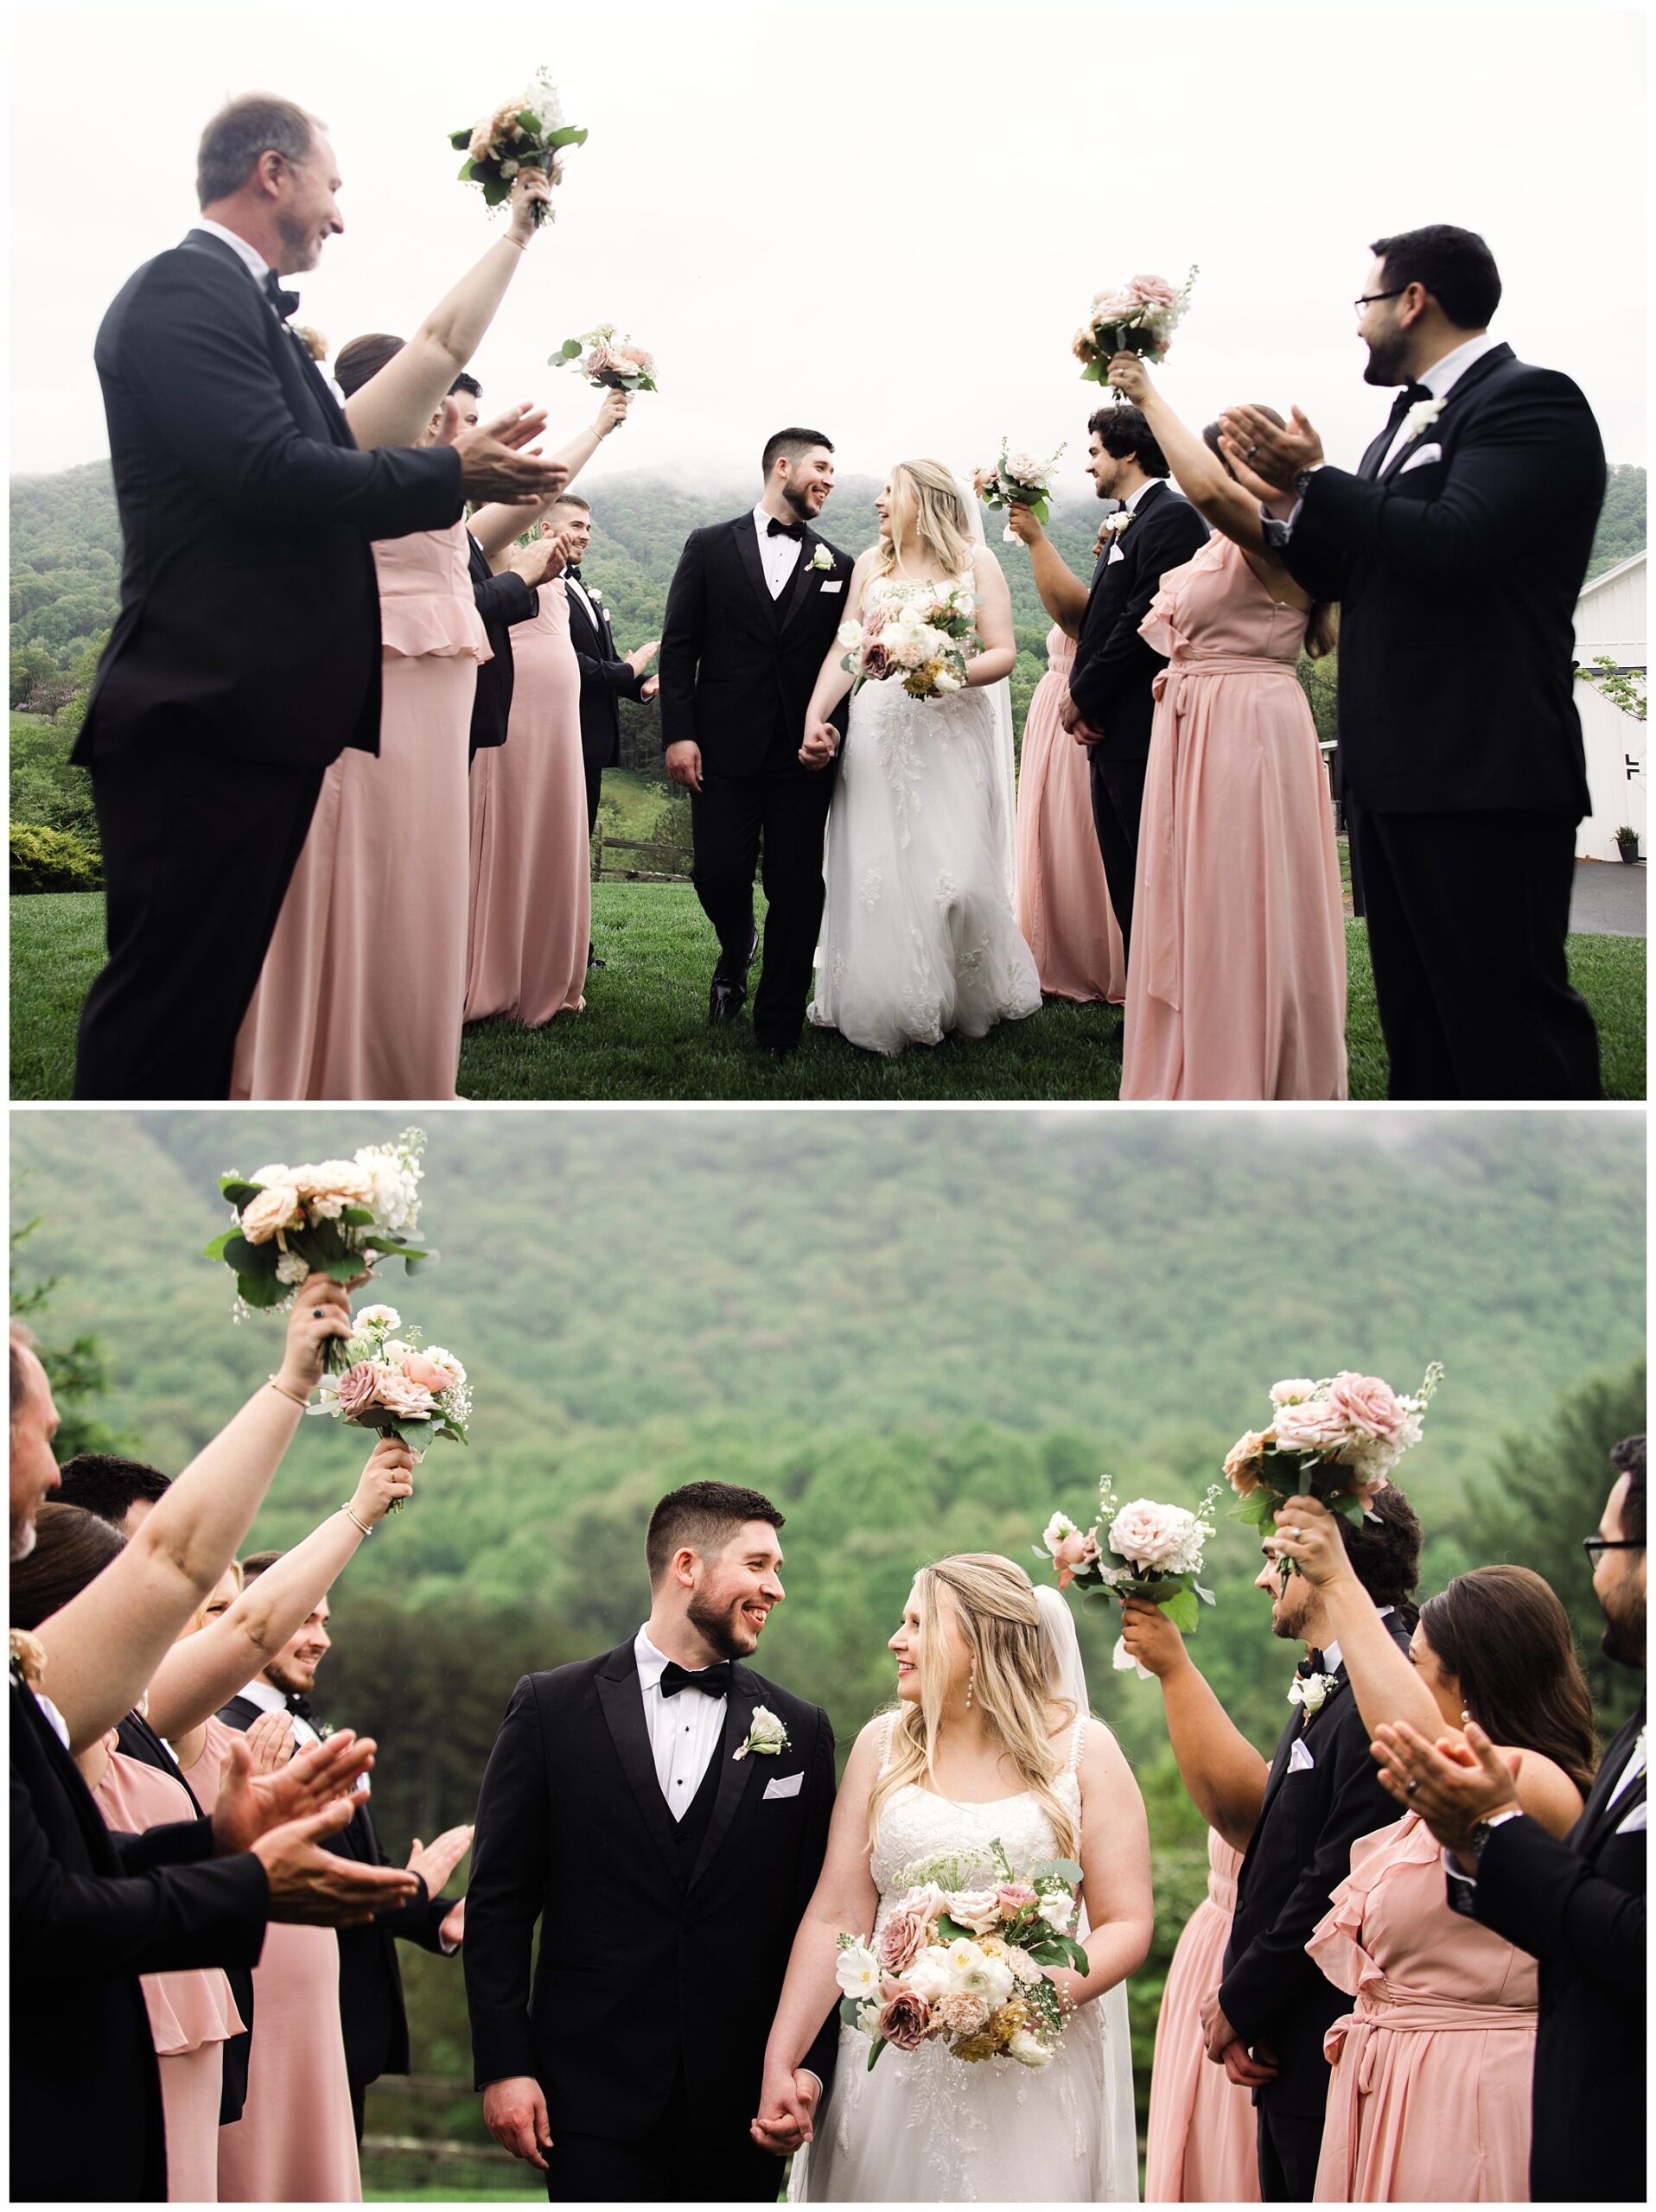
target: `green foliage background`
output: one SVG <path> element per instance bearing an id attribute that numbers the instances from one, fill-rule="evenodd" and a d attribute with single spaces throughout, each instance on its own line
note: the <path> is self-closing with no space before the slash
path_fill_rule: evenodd
<path id="1" fill-rule="evenodd" d="M 1632 1682 L 1596 1662 L 1597 1614 L 1579 1544 L 1602 1508 L 1608 1445 L 1644 1425 L 1643 1116 L 1296 1113 L 458 1113 L 433 1116 L 423 1224 L 445 1257 L 416 1283 L 389 1276 L 381 1294 L 468 1363 L 477 1390 L 471 1451 L 442 1447 L 423 1464 L 414 1505 L 366 1544 L 332 1594 L 335 1643 L 322 1682 L 328 1713 L 379 1736 L 376 1816 L 390 1849 L 469 1815 L 493 1732 L 518 1674 L 608 1648 L 647 1608 L 640 1532 L 658 1495 L 698 1476 L 755 1484 L 784 1508 L 789 1599 L 767 1630 L 761 1666 L 829 1708 L 843 1746 L 892 1691 L 885 1643 L 915 1565 L 952 1548 L 999 1548 L 1025 1560 L 1054 1507 L 1086 1516 L 1106 1465 L 1120 1493 L 1194 1500 L 1277 1376 L 1358 1365 L 1411 1388 L 1434 1356 L 1449 1376 L 1404 1479 L 1430 1533 L 1423 1595 L 1469 1564 L 1513 1557 L 1545 1572 L 1566 1600 L 1609 1726 L 1625 1712 Z M 106 1361 L 105 1413 L 158 1465 L 175 1470 L 277 1362 L 279 1324 L 231 1325 L 229 1272 L 193 1256 L 222 1224 L 218 1173 L 344 1152 L 395 1127 L 388 1115 L 248 1111 L 15 1116 L 16 1214 L 39 1217 L 19 1271 L 57 1280 L 36 1329 Z M 1086 1605 L 1080 1623 L 1095 1703 L 1134 1761 L 1151 1809 L 1158 1915 L 1155 1951 L 1131 1990 L 1142 2096 L 1167 1961 L 1204 1879 L 1204 1833 L 1169 1761 L 1156 1690 L 1111 1671 L 1111 1609 Z M 1240 1725 L 1264 1748 L 1277 1735 L 1290 1655 L 1268 1636 L 1247 1532 L 1221 1519 L 1196 1656 Z M 290 1544 L 349 1493 L 361 1442 L 320 1421 L 305 1423 L 248 1544 Z M 419 2071 L 468 2075 L 461 1978 L 446 1962 L 405 1952 Z M 378 2126 L 475 2133 L 477 2107 L 463 2094 L 417 2112 L 384 2089 Z"/>

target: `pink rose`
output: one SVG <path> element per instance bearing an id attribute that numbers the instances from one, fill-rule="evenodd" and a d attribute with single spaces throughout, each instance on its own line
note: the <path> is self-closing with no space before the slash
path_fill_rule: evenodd
<path id="1" fill-rule="evenodd" d="M 878 1951 L 879 1964 L 887 1974 L 898 1976 L 909 1967 L 926 1945 L 927 1923 L 912 1910 L 899 1907 L 893 1911 L 881 1933 Z"/>
<path id="2" fill-rule="evenodd" d="M 879 643 L 865 644 L 862 664 L 863 674 L 869 680 L 882 680 L 889 674 L 891 664 L 890 657 L 887 648 Z"/>
<path id="3" fill-rule="evenodd" d="M 455 1379 L 451 1373 L 417 1350 L 411 1350 L 403 1356 L 402 1373 L 407 1382 L 421 1388 L 434 1396 L 449 1388 Z"/>
<path id="4" fill-rule="evenodd" d="M 1175 289 L 1164 278 L 1152 275 L 1137 275 L 1131 279 L 1127 291 L 1144 306 L 1171 306 L 1177 297 Z"/>
<path id="5" fill-rule="evenodd" d="M 370 1359 L 354 1364 L 341 1376 L 336 1389 L 341 1417 L 348 1421 L 357 1420 L 364 1413 L 385 1402 L 381 1391 L 391 1378 L 391 1370 L 382 1363 Z"/>
<path id="6" fill-rule="evenodd" d="M 1067 1588 L 1078 1567 L 1093 1563 L 1099 1558 L 1099 1548 L 1094 1535 L 1077 1531 L 1062 1538 L 1053 1547 L 1054 1564 L 1059 1571 L 1059 1588 Z"/>
<path id="7" fill-rule="evenodd" d="M 240 1218 L 240 1232 L 247 1243 L 256 1245 L 268 1241 L 279 1231 L 301 1224 L 303 1217 L 296 1192 L 290 1185 L 271 1184 L 263 1188 L 243 1209 Z"/>
<path id="8" fill-rule="evenodd" d="M 1351 1425 L 1347 1414 L 1331 1400 L 1312 1400 L 1279 1408 L 1274 1425 L 1279 1449 L 1286 1452 L 1325 1456 L 1336 1452 L 1350 1440 Z"/>
<path id="9" fill-rule="evenodd" d="M 1265 1447 L 1277 1440 L 1274 1428 L 1261 1432 L 1248 1432 L 1232 1447 L 1223 1464 L 1222 1471 L 1239 1496 L 1246 1497 L 1259 1486 L 1260 1465 Z"/>
<path id="10" fill-rule="evenodd" d="M 906 2051 L 913 2051 L 925 2040 L 931 2028 L 931 2009 L 926 1999 L 911 1991 L 899 1989 L 889 2000 L 878 2021 L 877 2033 L 894 2046 Z"/>
<path id="11" fill-rule="evenodd" d="M 651 365 L 651 356 L 646 351 L 635 346 L 627 345 L 615 349 L 617 359 L 630 362 L 640 370 L 646 370 Z"/>
<path id="12" fill-rule="evenodd" d="M 406 1373 L 387 1369 L 380 1389 L 379 1402 L 389 1411 L 398 1416 L 411 1419 L 430 1417 L 436 1410 L 433 1397 L 430 1390 L 409 1378 Z"/>
<path id="13" fill-rule="evenodd" d="M 997 1891 L 1000 1918 L 1009 1921 L 1015 1920 L 1026 1910 L 1038 1902 L 1036 1891 L 1031 1887 L 1024 1885 L 1003 1885 Z"/>
<path id="14" fill-rule="evenodd" d="M 1137 315 L 1144 304 L 1134 289 L 1128 287 L 1116 291 L 1100 294 L 1093 302 L 1092 314 L 1092 326 L 1118 324 Z"/>
<path id="15" fill-rule="evenodd" d="M 1345 1371 L 1334 1377 L 1328 1389 L 1328 1403 L 1338 1410 L 1349 1427 L 1362 1433 L 1388 1443 L 1398 1441 L 1408 1416 L 1394 1392 L 1384 1380 Z"/>
<path id="16" fill-rule="evenodd" d="M 1181 1510 L 1137 1499 L 1119 1510 L 1109 1530 L 1110 1548 L 1120 1556 L 1146 1567 L 1172 1569 L 1186 1545 L 1188 1516 L 1181 1516 Z"/>
<path id="17" fill-rule="evenodd" d="M 877 637 L 884 628 L 890 616 L 891 602 L 882 600 L 865 612 L 863 626 L 865 638 Z"/>

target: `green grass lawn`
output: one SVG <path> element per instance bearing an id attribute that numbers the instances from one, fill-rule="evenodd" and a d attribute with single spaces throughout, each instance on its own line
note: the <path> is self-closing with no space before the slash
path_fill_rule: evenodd
<path id="1" fill-rule="evenodd" d="M 470 1100 L 1049 1100 L 1115 1098 L 1121 1074 L 1119 1012 L 1052 1003 L 1027 1021 L 1005 1025 L 984 1040 L 914 1049 L 891 1062 L 856 1050 L 834 1035 L 808 1030 L 798 1057 L 779 1066 L 754 1052 L 748 1020 L 713 1032 L 704 1020 L 715 942 L 689 887 L 605 882 L 594 887 L 594 939 L 607 967 L 589 976 L 586 1011 L 532 1032 L 500 1020 L 468 1027 L 457 1087 Z M 101 958 L 102 899 L 97 894 L 53 894 L 11 899 L 12 1096 L 28 1101 L 68 1096 L 78 1007 Z M 1600 1024 L 1606 1092 L 1617 1099 L 1645 1096 L 1646 945 L 1642 938 L 1575 936 L 1569 940 L 1571 973 Z M 1384 1099 L 1386 1068 L 1374 1005 L 1364 925 L 1348 921 L 1350 1085 L 1353 1099 Z"/>

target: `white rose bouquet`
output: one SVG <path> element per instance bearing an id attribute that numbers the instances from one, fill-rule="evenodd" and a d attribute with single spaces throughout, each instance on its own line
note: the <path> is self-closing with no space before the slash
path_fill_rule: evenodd
<path id="1" fill-rule="evenodd" d="M 1426 1409 L 1444 1376 L 1442 1363 L 1432 1362 L 1417 1394 L 1400 1396 L 1382 1379 L 1346 1370 L 1328 1379 L 1285 1379 L 1271 1387 L 1273 1418 L 1262 1431 L 1245 1433 L 1225 1459 L 1222 1471 L 1239 1497 L 1234 1516 L 1271 1534 L 1276 1511 L 1291 1495 L 1310 1495 L 1353 1521 L 1361 1516 L 1402 1456 L 1421 1441 Z M 1284 1580 L 1299 1567 L 1285 1557 L 1280 1563 Z"/>
<path id="2" fill-rule="evenodd" d="M 1072 351 L 1083 364 L 1082 380 L 1108 385 L 1108 364 L 1113 355 L 1123 351 L 1141 354 L 1156 366 L 1165 359 L 1173 334 L 1183 320 L 1199 270 L 1193 264 L 1183 286 L 1176 291 L 1167 279 L 1156 275 L 1136 275 L 1124 285 L 1096 295 L 1084 322 L 1074 336 Z M 1122 404 L 1122 394 L 1114 391 L 1116 404 Z"/>
<path id="3" fill-rule="evenodd" d="M 1215 1534 L 1215 1524 L 1208 1516 L 1221 1486 L 1212 1484 L 1195 1511 L 1142 1498 L 1120 1505 L 1107 1473 L 1101 1480 L 1099 1516 L 1092 1529 L 1084 1533 L 1061 1512 L 1054 1515 L 1035 1551 L 1052 1560 L 1060 1590 L 1075 1582 L 1088 1597 L 1143 1599 L 1159 1605 L 1185 1636 L 1199 1627 L 1200 1604 L 1213 1605 L 1213 1593 L 1201 1584 L 1205 1542 Z M 1137 1665 L 1118 1638 L 1114 1655 L 1115 1668 L 1125 1671 Z M 1141 1680 L 1150 1677 L 1139 1667 Z"/>
<path id="4" fill-rule="evenodd" d="M 621 334 L 612 324 L 602 324 L 581 336 L 566 340 L 558 352 L 548 359 L 554 368 L 577 362 L 592 388 L 610 388 L 630 392 L 639 391 L 656 391 L 653 355 Z"/>
<path id="5" fill-rule="evenodd" d="M 451 145 L 467 155 L 458 173 L 461 181 L 479 184 L 490 210 L 506 202 L 514 180 L 523 168 L 538 168 L 554 181 L 556 156 L 563 148 L 585 143 L 587 129 L 570 126 L 565 123 L 558 92 L 544 67 L 523 94 L 509 100 L 468 128 L 450 134 Z M 550 217 L 551 208 L 537 201 L 534 217 L 537 225 Z"/>
<path id="6" fill-rule="evenodd" d="M 1062 2002 L 1048 1969 L 1067 1966 L 1084 1974 L 1089 1970 L 1086 1952 L 1073 1935 L 1082 1869 L 1073 1861 L 1051 1860 L 1016 1873 L 997 1839 L 984 1859 L 965 1856 L 926 1862 L 902 1870 L 902 1888 L 876 1940 L 843 1933 L 837 1940 L 842 2019 L 869 2037 L 870 2070 L 887 2045 L 911 2051 L 932 2039 L 965 2063 L 1008 2059 L 1034 2069 L 1048 2064 L 1063 2037 Z"/>
<path id="7" fill-rule="evenodd" d="M 411 1127 L 392 1143 L 360 1147 L 352 1158 L 293 1166 L 272 1162 L 247 1179 L 232 1171 L 220 1178 L 220 1189 L 232 1208 L 232 1225 L 205 1249 L 204 1257 L 226 1262 L 238 1278 L 232 1315 L 239 1322 L 252 1309 L 287 1309 L 299 1285 L 314 1271 L 346 1283 L 367 1272 L 382 1258 L 402 1259 L 409 1274 L 437 1260 L 438 1254 L 417 1236 L 424 1132 Z M 336 1370 L 344 1357 L 341 1339 L 329 1338 L 324 1354 L 326 1367 Z"/>
<path id="8" fill-rule="evenodd" d="M 952 696 L 967 686 L 967 657 L 984 649 L 975 626 L 976 594 L 959 582 L 921 585 L 901 601 L 882 600 L 869 610 L 865 622 L 849 621 L 838 630 L 838 642 L 847 649 L 840 667 L 853 677 L 852 696 L 864 683 L 898 676 L 908 695 L 920 700 Z"/>
<path id="9" fill-rule="evenodd" d="M 319 1401 L 306 1410 L 399 1438 L 419 1455 L 442 1436 L 466 1445 L 472 1397 L 465 1368 L 451 1352 L 439 1346 L 423 1348 L 418 1328 L 404 1329 L 399 1313 L 389 1306 L 373 1304 L 354 1315 L 352 1337 L 343 1342 L 344 1371 L 321 1382 Z"/>
<path id="10" fill-rule="evenodd" d="M 998 463 L 974 471 L 973 486 L 979 499 L 991 509 L 1006 509 L 1016 504 L 1028 507 L 1037 521 L 1044 524 L 1048 519 L 1053 472 L 1066 447 L 1062 444 L 1054 454 L 1044 461 L 1025 449 L 1010 453 L 1008 441 L 1003 438 Z M 1016 534 L 1009 524 L 1002 533 L 1006 543 L 1017 542 Z"/>

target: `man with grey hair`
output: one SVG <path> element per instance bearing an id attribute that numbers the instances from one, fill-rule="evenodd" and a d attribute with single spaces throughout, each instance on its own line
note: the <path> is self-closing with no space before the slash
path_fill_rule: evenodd
<path id="1" fill-rule="evenodd" d="M 15 1319 L 10 1323 L 10 1560 L 14 1562 L 28 1557 L 35 1541 L 35 1517 L 41 1506 L 58 1485 L 60 1476 L 51 1444 L 60 1422 L 48 1377 L 35 1351 L 32 1332 Z"/>
<path id="2" fill-rule="evenodd" d="M 360 450 L 330 388 L 286 321 L 298 303 L 278 276 L 314 268 L 328 238 L 342 231 L 336 159 L 318 121 L 289 101 L 257 95 L 235 100 L 207 125 L 197 161 L 201 222 L 128 279 L 105 316 L 95 345 L 124 545 L 121 605 L 73 757 L 91 771 L 105 856 L 108 958 L 82 1009 L 75 1085 L 77 1097 L 226 1097 L 234 1045 L 328 766 L 347 746 L 379 751 L 379 600 L 370 542 L 454 524 L 466 500 L 538 501 L 562 482 L 557 467 L 521 451 L 545 419 L 522 410 L 430 449 Z"/>

